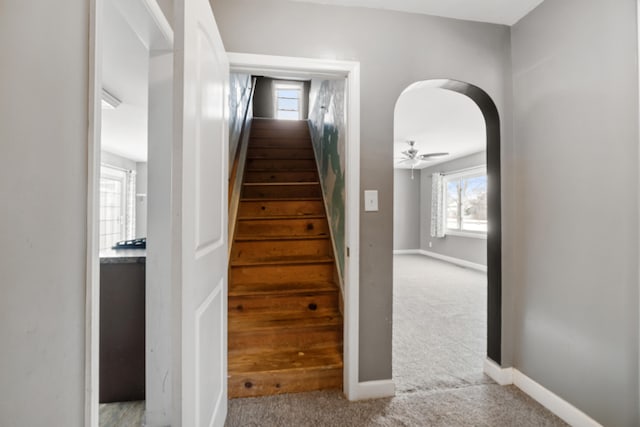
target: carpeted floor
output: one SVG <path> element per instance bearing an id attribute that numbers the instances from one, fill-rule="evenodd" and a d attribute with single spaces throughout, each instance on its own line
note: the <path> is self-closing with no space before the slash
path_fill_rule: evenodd
<path id="1" fill-rule="evenodd" d="M 394 259 L 394 300 L 393 375 L 397 390 L 396 397 L 357 402 L 348 402 L 339 391 L 304 393 L 259 398 L 235 399 L 230 401 L 226 427 L 285 427 L 324 426 L 328 427 L 349 426 L 484 426 L 488 427 L 567 426 L 563 422 L 516 388 L 498 386 L 482 373 L 482 365 L 485 358 L 486 311 L 486 278 L 484 274 L 418 255 L 396 255 Z"/>
<path id="2" fill-rule="evenodd" d="M 145 407 L 145 401 L 133 401 L 131 402 L 120 402 L 100 404 L 99 409 L 99 427 L 140 427 L 142 424 Z"/>
<path id="3" fill-rule="evenodd" d="M 492 383 L 490 379 L 483 375 L 483 363 L 486 357 L 486 300 L 487 296 L 486 274 L 420 255 L 396 255 L 394 259 L 393 354 L 393 376 L 398 394 L 418 390 L 436 390 L 465 387 L 470 385 Z"/>

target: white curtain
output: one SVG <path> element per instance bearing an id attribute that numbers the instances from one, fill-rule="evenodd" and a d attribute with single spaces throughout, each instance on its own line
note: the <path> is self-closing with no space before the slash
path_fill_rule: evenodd
<path id="1" fill-rule="evenodd" d="M 432 176 L 431 223 L 431 237 L 441 238 L 445 237 L 444 214 L 444 191 L 443 184 L 444 186 L 443 174 L 439 173 L 434 173 Z"/>

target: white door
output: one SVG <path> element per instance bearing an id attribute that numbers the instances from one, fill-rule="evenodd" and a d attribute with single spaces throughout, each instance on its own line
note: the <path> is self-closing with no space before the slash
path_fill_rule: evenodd
<path id="1" fill-rule="evenodd" d="M 227 130 L 228 62 L 209 2 L 205 0 L 176 0 L 174 49 L 175 59 L 175 138 L 173 168 L 174 246 L 173 331 L 175 339 L 173 347 L 174 373 L 174 407 L 173 426 L 224 426 L 227 408 L 227 208 L 228 147 Z"/>

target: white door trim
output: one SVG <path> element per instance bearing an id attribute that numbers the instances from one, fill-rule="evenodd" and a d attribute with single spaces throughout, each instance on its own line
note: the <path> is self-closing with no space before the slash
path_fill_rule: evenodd
<path id="1" fill-rule="evenodd" d="M 275 56 L 238 53 L 228 53 L 231 71 L 260 75 L 267 74 L 284 78 L 292 77 L 347 78 L 347 123 L 345 171 L 345 214 L 346 218 L 345 243 L 348 249 L 349 256 L 345 258 L 344 285 L 344 373 L 343 386 L 346 397 L 351 400 L 357 400 L 362 394 L 359 390 L 359 268 L 360 164 L 360 62 L 296 57 Z"/>
<path id="2" fill-rule="evenodd" d="M 99 308 L 100 300 L 99 273 L 100 269 L 99 258 L 99 187 L 101 156 L 102 76 L 102 61 L 103 51 L 102 44 L 104 27 L 103 0 L 90 0 L 89 57 L 88 81 L 89 81 L 88 115 L 87 194 L 87 211 L 86 228 L 87 234 L 86 257 L 85 338 L 85 383 L 84 426 L 99 427 Z M 143 22 L 143 26 L 147 31 L 146 38 L 140 38 L 149 51 L 172 51 L 173 36 L 166 18 L 155 0 L 139 0 L 132 2 L 120 0 L 119 5 L 125 7 L 121 12 L 126 14 L 132 27 Z M 138 28 L 138 35 L 143 31 Z"/>
<path id="3" fill-rule="evenodd" d="M 103 21 L 102 6 L 103 0 L 94 0 L 90 2 L 89 55 L 89 71 L 88 123 L 87 216 L 86 228 L 87 234 L 86 259 L 85 359 L 85 387 L 84 426 L 97 427 L 99 423 L 99 289 L 99 186 L 101 156 L 100 152 L 101 142 L 101 104 L 102 82 L 102 27 Z"/>

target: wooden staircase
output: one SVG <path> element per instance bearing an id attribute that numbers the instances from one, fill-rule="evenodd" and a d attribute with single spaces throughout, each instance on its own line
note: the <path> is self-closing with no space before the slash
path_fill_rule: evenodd
<path id="1" fill-rule="evenodd" d="M 307 121 L 282 121 L 266 119 L 253 119 L 235 233 L 230 255 L 228 339 L 229 398 L 248 397 L 336 388 L 342 387 L 342 316 L 340 310 L 340 291 L 334 280 L 336 272 L 332 247 Z"/>

